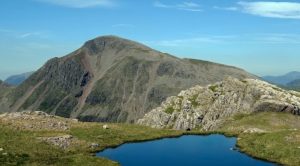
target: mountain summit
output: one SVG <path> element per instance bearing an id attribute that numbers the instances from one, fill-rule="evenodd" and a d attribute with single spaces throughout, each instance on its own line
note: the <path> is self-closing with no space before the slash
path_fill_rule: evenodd
<path id="1" fill-rule="evenodd" d="M 225 77 L 230 76 L 237 78 L 256 78 L 256 77 L 240 69 L 233 67 L 200 60 L 182 59 L 154 50 L 144 45 L 125 39 L 114 36 L 103 36 L 86 42 L 82 47 L 66 56 L 49 60 L 46 64 L 33 74 L 24 82 L 5 97 L 2 98 L 1 111 L 8 111 L 12 112 L 24 110 L 38 110 L 65 117 L 79 118 L 80 120 L 89 121 L 133 122 L 142 117 L 149 111 L 157 106 L 168 97 L 177 94 L 182 90 L 197 85 L 205 85 L 223 80 Z M 4 101 L 6 106 L 2 106 Z"/>

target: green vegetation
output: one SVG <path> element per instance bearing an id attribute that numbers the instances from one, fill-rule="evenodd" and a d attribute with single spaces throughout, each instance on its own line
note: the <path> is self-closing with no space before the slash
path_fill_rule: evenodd
<path id="1" fill-rule="evenodd" d="M 214 92 L 216 92 L 218 87 L 218 85 L 212 85 L 208 87 L 210 88 L 209 89 Z"/>
<path id="2" fill-rule="evenodd" d="M 169 114 L 171 114 L 176 110 L 171 106 L 167 108 L 163 111 Z"/>
<path id="3" fill-rule="evenodd" d="M 23 109 L 27 109 L 30 105 L 34 104 L 38 99 L 39 96 L 45 91 L 46 85 L 47 84 L 42 84 L 30 95 L 32 96 L 28 97 L 24 104 L 22 106 Z"/>
<path id="4" fill-rule="evenodd" d="M 23 130 L 15 126 L 5 123 L 0 120 L 0 148 L 4 148 L 0 153 L 0 165 L 78 165 L 118 166 L 118 163 L 103 158 L 99 158 L 92 155 L 97 151 L 110 147 L 117 146 L 126 142 L 133 142 L 149 140 L 165 137 L 175 137 L 184 134 L 201 134 L 220 133 L 238 137 L 238 145 L 241 151 L 246 153 L 252 156 L 287 165 L 300 165 L 300 117 L 285 113 L 263 112 L 252 114 L 238 114 L 223 124 L 221 128 L 216 131 L 208 132 L 201 132 L 201 126 L 190 132 L 170 130 L 165 130 L 153 129 L 146 127 L 136 125 L 124 124 L 108 124 L 109 129 L 103 129 L 103 124 L 99 123 L 76 123 L 72 124 L 70 130 L 63 131 L 47 130 Z M 65 150 L 41 141 L 38 137 L 48 137 L 62 135 L 70 134 L 79 141 Z M 95 149 L 90 148 L 91 143 L 96 143 L 100 145 Z M 255 132 L 246 132 L 250 129 Z"/>
<path id="5" fill-rule="evenodd" d="M 229 121 L 225 123 L 223 128 L 219 130 L 225 133 L 234 135 L 238 137 L 238 145 L 241 151 L 253 156 L 286 165 L 293 165 L 297 166 L 300 165 L 300 117 L 285 113 L 263 112 L 249 115 L 238 115 Z M 251 129 L 262 130 L 259 132 L 243 132 L 247 129 Z"/>
<path id="6" fill-rule="evenodd" d="M 188 99 L 190 100 L 193 107 L 195 107 L 199 106 L 199 104 L 196 100 L 198 96 L 197 94 L 195 95 L 193 95 L 192 98 Z"/>
<path id="7" fill-rule="evenodd" d="M 2 124 L 0 120 L 1 125 L 0 128 L 0 148 L 4 148 L 0 153 L 0 165 L 35 165 L 39 166 L 48 165 L 87 165 L 110 166 L 114 166 L 118 165 L 117 163 L 103 158 L 99 158 L 92 155 L 97 151 L 102 150 L 108 147 L 118 146 L 119 145 L 126 142 L 132 142 L 150 140 L 165 137 L 172 137 L 181 135 L 182 131 L 150 129 L 152 128 L 133 125 L 121 124 L 109 124 L 110 129 L 104 130 L 101 123 L 78 123 L 78 125 L 74 125 L 70 130 L 64 131 L 53 131 L 47 130 L 37 131 L 21 130 L 6 124 Z M 65 135 L 70 134 L 79 140 L 75 145 L 65 150 L 46 143 L 38 139 L 38 137 L 47 137 L 61 135 Z M 92 143 L 96 143 L 100 145 L 97 149 L 92 149 L 88 146 Z"/>

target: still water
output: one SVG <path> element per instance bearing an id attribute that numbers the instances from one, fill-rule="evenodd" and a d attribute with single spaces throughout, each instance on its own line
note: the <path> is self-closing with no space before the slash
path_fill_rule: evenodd
<path id="1" fill-rule="evenodd" d="M 123 166 L 203 166 L 210 165 L 208 166 L 216 165 L 229 166 L 233 165 L 248 166 L 269 166 L 274 164 L 252 158 L 244 154 L 234 150 L 233 149 L 236 143 L 236 138 L 230 138 L 220 135 L 198 136 L 190 135 L 188 136 L 184 136 L 177 138 L 167 138 L 158 140 L 136 143 L 130 143 L 122 145 L 116 148 L 110 148 L 98 153 L 97 156 L 107 158 L 119 162 Z"/>

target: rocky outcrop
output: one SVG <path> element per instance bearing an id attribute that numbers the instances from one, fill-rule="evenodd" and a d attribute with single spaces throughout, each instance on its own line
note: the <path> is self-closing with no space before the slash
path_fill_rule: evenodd
<path id="1" fill-rule="evenodd" d="M 49 137 L 42 137 L 37 139 L 39 139 L 55 146 L 59 147 L 63 149 L 67 149 L 70 145 L 76 141 L 76 139 L 74 139 L 72 135 L 61 135 L 63 136 Z"/>
<path id="2" fill-rule="evenodd" d="M 187 90 L 181 91 L 178 95 L 167 98 L 160 107 L 154 109 L 145 115 L 142 119 L 138 120 L 138 124 L 150 126 L 156 128 L 166 128 L 190 130 L 191 129 L 197 128 L 205 130 L 212 130 L 218 128 L 228 118 L 239 113 L 248 113 L 264 111 L 288 112 L 296 115 L 300 115 L 300 93 L 293 91 L 286 91 L 274 85 L 255 79 L 243 79 L 241 80 L 229 77 L 220 82 L 206 86 L 196 86 Z"/>
<path id="3" fill-rule="evenodd" d="M 9 127 L 15 129 L 15 131 L 21 131 L 25 130 L 31 132 L 40 132 L 39 136 L 34 136 L 37 140 L 56 146 L 65 150 L 69 150 L 80 145 L 85 144 L 86 146 L 90 146 L 90 148 L 95 148 L 100 145 L 93 144 L 80 140 L 72 135 L 69 135 L 71 128 L 84 125 L 84 124 L 76 119 L 69 119 L 47 114 L 47 113 L 39 111 L 21 111 L 23 112 L 5 113 L 0 115 L 0 124 L 4 127 Z M 45 133 L 47 134 L 40 134 Z M 0 150 L 1 152 L 1 147 Z"/>
<path id="4" fill-rule="evenodd" d="M 66 119 L 52 115 L 39 111 L 24 111 L 22 112 L 8 113 L 0 114 L 0 122 L 3 124 L 7 124 L 16 128 L 24 130 L 47 130 L 64 131 L 69 130 L 71 124 L 78 123 L 78 119 Z"/>
<path id="5" fill-rule="evenodd" d="M 203 85 L 223 80 L 226 76 L 230 76 L 238 78 L 256 78 L 256 77 L 240 69 L 233 67 L 199 60 L 181 59 L 152 49 L 139 43 L 113 36 L 104 36 L 86 42 L 81 48 L 66 56 L 49 60 L 46 64 L 33 74 L 24 82 L 10 93 L 6 97 L 4 102 L 0 101 L 0 112 L 15 112 L 25 110 L 39 110 L 54 115 L 71 118 L 77 118 L 83 121 L 118 122 L 127 122 L 132 123 L 143 116 L 152 109 L 160 105 L 166 98 L 177 94 L 182 90 L 189 88 L 198 84 Z"/>

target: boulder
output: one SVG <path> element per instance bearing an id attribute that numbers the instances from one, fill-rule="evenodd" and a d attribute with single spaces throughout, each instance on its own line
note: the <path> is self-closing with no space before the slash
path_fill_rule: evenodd
<path id="1" fill-rule="evenodd" d="M 73 139 L 73 136 L 71 135 L 65 135 L 61 136 L 51 137 L 42 138 L 38 138 L 46 142 L 55 146 L 57 146 L 64 149 L 68 148 L 70 146 Z"/>
<path id="2" fill-rule="evenodd" d="M 109 129 L 108 125 L 103 125 L 103 129 Z"/>
<path id="3" fill-rule="evenodd" d="M 93 143 L 89 146 L 92 148 L 96 148 L 99 147 L 99 144 L 95 143 Z"/>

